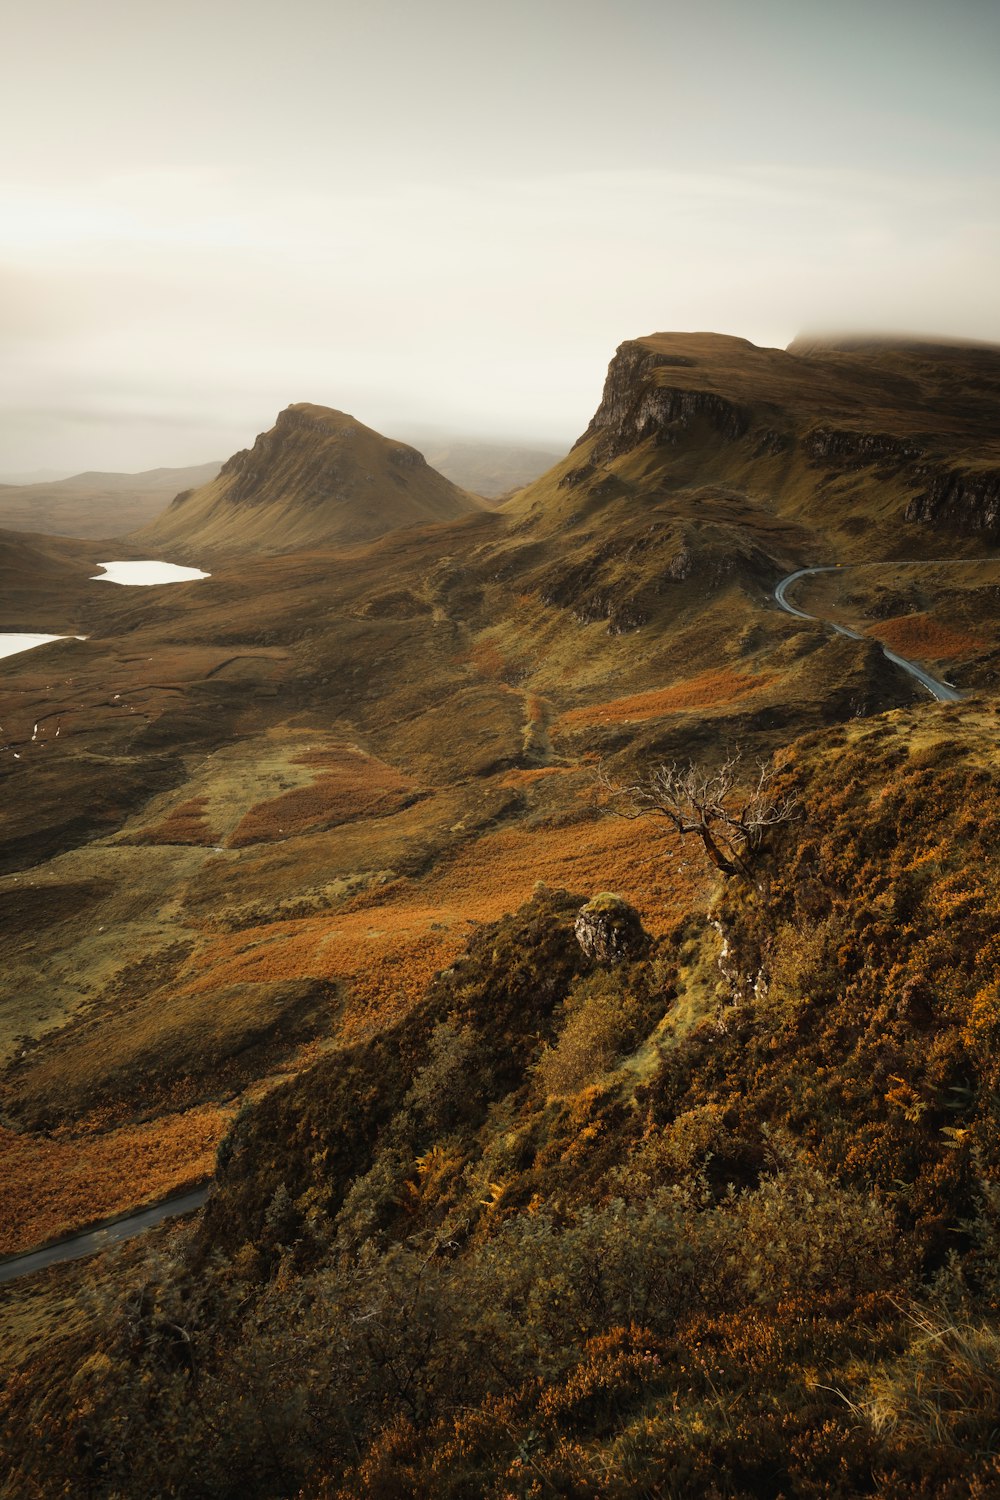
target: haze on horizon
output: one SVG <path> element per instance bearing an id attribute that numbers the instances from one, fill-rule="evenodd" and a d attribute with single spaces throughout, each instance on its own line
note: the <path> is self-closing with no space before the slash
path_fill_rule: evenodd
<path id="1" fill-rule="evenodd" d="M 0 107 L 8 149 L 0 174 L 0 472 L 146 469 L 227 457 L 295 400 L 332 405 L 391 435 L 418 440 L 429 428 L 565 446 L 583 430 L 597 402 L 606 364 L 620 340 L 661 329 L 711 329 L 781 346 L 806 329 L 909 331 L 1000 342 L 1000 117 L 995 79 L 1000 53 L 1000 9 L 991 1 L 845 0 L 836 8 L 798 0 L 707 0 L 697 7 L 671 0 L 509 0 L 502 8 L 475 0 L 288 1 L 280 10 L 253 0 L 134 7 L 121 0 L 55 1 L 6 18 L 7 77 Z"/>

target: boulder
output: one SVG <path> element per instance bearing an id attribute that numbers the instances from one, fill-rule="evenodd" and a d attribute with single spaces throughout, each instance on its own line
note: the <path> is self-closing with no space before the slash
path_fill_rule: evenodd
<path id="1" fill-rule="evenodd" d="M 611 965 L 641 957 L 649 950 L 650 938 L 643 928 L 639 915 L 634 907 L 617 895 L 605 892 L 593 898 L 578 913 L 575 924 L 575 935 L 585 955 L 595 961 Z"/>

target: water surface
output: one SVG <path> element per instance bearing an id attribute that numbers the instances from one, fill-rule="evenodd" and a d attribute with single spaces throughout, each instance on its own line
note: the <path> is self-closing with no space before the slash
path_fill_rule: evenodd
<path id="1" fill-rule="evenodd" d="M 209 573 L 196 569 L 154 560 L 113 561 L 96 564 L 105 571 L 91 577 L 95 581 L 106 581 L 128 586 L 148 586 L 169 583 L 198 580 L 210 577 Z"/>
<path id="2" fill-rule="evenodd" d="M 72 636 L 32 633 L 0 633 L 0 659 L 20 653 L 56 640 L 65 639 L 85 640 L 86 636 Z"/>

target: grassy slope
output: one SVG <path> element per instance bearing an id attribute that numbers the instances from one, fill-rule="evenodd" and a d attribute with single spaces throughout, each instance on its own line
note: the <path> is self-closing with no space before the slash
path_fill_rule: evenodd
<path id="1" fill-rule="evenodd" d="M 179 555 L 205 557 L 251 553 L 287 553 L 308 547 L 369 540 L 399 527 L 455 518 L 485 504 L 432 470 L 415 449 L 387 439 L 343 413 L 303 403 L 282 411 L 274 428 L 258 437 L 253 449 L 236 455 L 225 464 L 219 476 L 201 489 L 178 496 L 167 511 L 138 535 L 150 546 L 175 548 Z"/>
<path id="2" fill-rule="evenodd" d="M 766 752 L 802 732 L 913 701 L 911 690 L 874 647 L 834 639 L 768 604 L 774 580 L 795 565 L 889 535 L 900 552 L 983 546 L 899 521 L 911 485 L 876 466 L 829 474 L 795 452 L 759 452 L 759 431 L 730 441 L 702 413 L 682 414 L 668 441 L 597 431 L 499 515 L 479 514 L 356 547 L 216 564 L 211 583 L 149 593 L 66 583 L 81 559 L 57 547 L 36 569 L 67 597 L 61 617 L 92 640 L 48 649 L 71 652 L 57 681 L 41 655 L 7 664 L 2 720 L 22 758 L 0 761 L 12 789 L 4 819 L 6 950 L 17 1005 L 7 1013 L 7 1116 L 14 1245 L 135 1201 L 142 1189 L 115 1166 L 129 1149 L 147 1151 L 147 1188 L 197 1175 L 236 1103 L 327 1056 L 363 1059 L 379 1034 L 417 1036 L 429 1023 L 426 983 L 463 950 L 471 924 L 498 920 L 543 880 L 588 894 L 612 884 L 636 903 L 665 948 L 656 984 L 674 987 L 663 1039 L 691 1031 L 718 1000 L 712 932 L 683 922 L 704 909 L 704 873 L 686 853 L 670 859 L 593 803 L 593 762 L 603 756 L 620 775 L 649 758 L 719 753 L 730 744 Z M 790 357 L 704 339 L 683 347 L 702 366 L 654 366 L 653 379 L 717 385 L 745 402 L 756 389 L 755 424 L 784 422 L 794 434 L 833 420 L 849 370 L 838 355 L 823 390 L 777 380 Z M 865 366 L 899 421 L 911 423 L 927 394 L 913 373 L 893 384 Z M 957 630 L 952 594 L 938 575 L 921 576 L 921 611 Z M 978 635 L 972 656 L 949 636 L 949 669 L 986 682 Z M 658 1069 L 657 1030 L 635 1046 L 629 1088 Z M 963 601 L 966 637 L 988 629 L 982 592 Z M 582 1104 L 566 1116 L 572 1135 L 606 1129 Z M 609 1001 L 612 1057 L 616 1024 L 641 1028 L 642 1015 Z M 91 1197 L 51 1191 L 67 1175 L 95 1183 Z M 164 1148 L 154 1167 L 147 1149 L 159 1121 Z M 289 998 L 288 1025 L 276 1024 L 275 996 Z M 860 620 L 878 589 L 849 605 Z M 824 508 L 833 484 L 845 508 Z M 678 356 L 674 337 L 651 352 Z"/>
<path id="3" fill-rule="evenodd" d="M 988 1496 L 998 1477 L 990 1434 L 997 1422 L 996 1102 L 998 953 L 994 932 L 1000 787 L 992 704 L 898 712 L 804 738 L 785 751 L 781 772 L 804 811 L 774 842 L 753 885 L 732 885 L 700 901 L 644 954 L 608 971 L 585 960 L 572 934 L 579 898 L 551 890 L 472 938 L 466 952 L 388 1029 L 338 1049 L 243 1116 L 220 1154 L 221 1182 L 202 1228 L 174 1260 L 157 1264 L 144 1307 L 108 1312 L 98 1327 L 70 1334 L 61 1355 L 87 1399 L 73 1411 L 11 1391 L 9 1452 L 17 1474 L 45 1476 L 68 1441 L 83 1455 L 73 1473 L 105 1493 L 136 1494 L 137 1453 L 155 1465 L 165 1491 L 196 1473 L 204 1493 L 454 1496 L 544 1492 L 575 1494 Z M 198 1386 L 171 1352 L 175 1325 L 191 1338 Z M 97 1434 L 97 1469 L 75 1434 Z M 118 1458 L 112 1436 L 126 1421 L 130 1443 Z"/>

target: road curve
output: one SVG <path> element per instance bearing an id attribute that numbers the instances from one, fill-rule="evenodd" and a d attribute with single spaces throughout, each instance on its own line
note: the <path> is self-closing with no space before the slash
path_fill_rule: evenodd
<path id="1" fill-rule="evenodd" d="M 848 567 L 871 566 L 928 566 L 927 562 L 923 560 L 918 563 L 858 564 L 832 565 L 802 568 L 786 576 L 775 587 L 773 596 L 780 607 L 797 618 L 823 624 L 838 634 L 854 640 L 872 639 L 848 627 L 807 613 L 789 603 L 786 596 L 788 587 L 802 577 L 829 572 L 838 572 Z M 964 695 L 951 684 L 935 678 L 919 665 L 882 646 L 883 655 L 913 678 L 935 698 L 944 702 L 959 702 Z"/>
<path id="2" fill-rule="evenodd" d="M 169 1218 L 189 1213 L 201 1207 L 209 1196 L 210 1187 L 204 1186 L 119 1218 L 108 1221 L 97 1227 L 29 1252 L 0 1261 L 0 1284 L 31 1274 L 52 1265 L 85 1257 L 102 1251 L 116 1243 L 144 1232 Z"/>

